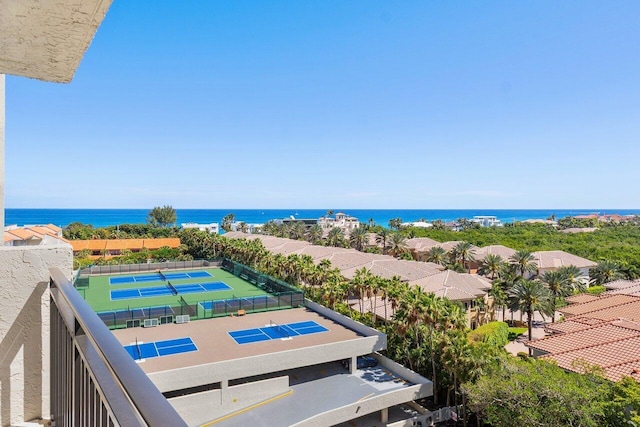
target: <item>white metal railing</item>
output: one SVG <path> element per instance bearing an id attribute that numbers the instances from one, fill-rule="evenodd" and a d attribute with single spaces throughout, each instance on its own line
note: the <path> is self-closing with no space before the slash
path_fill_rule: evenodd
<path id="1" fill-rule="evenodd" d="M 140 426 L 187 426 L 185 422 L 125 350 L 97 315 L 75 289 L 71 283 L 58 268 L 51 268 L 51 302 L 50 310 L 51 318 L 51 413 L 52 423 L 55 427 L 88 426 L 102 427 L 113 426 L 135 427 Z"/>

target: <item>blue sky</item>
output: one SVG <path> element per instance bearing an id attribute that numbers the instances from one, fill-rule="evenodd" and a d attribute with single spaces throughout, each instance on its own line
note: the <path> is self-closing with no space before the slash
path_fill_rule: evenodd
<path id="1" fill-rule="evenodd" d="M 474 2 L 430 1 L 172 1 L 136 2 L 115 0 L 70 84 L 62 85 L 9 76 L 6 82 L 6 207 L 148 208 L 169 203 L 177 208 L 423 208 L 640 208 L 640 193 L 634 190 L 640 178 L 640 1 L 496 1 Z"/>

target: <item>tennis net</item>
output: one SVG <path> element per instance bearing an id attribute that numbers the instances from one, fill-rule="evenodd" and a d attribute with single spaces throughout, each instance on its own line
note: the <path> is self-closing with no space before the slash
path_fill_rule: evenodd
<path id="1" fill-rule="evenodd" d="M 280 325 L 272 320 L 270 320 L 270 327 L 276 330 L 278 333 L 279 334 L 284 337 L 289 337 L 290 335 L 286 328 Z"/>
<path id="2" fill-rule="evenodd" d="M 158 275 L 161 277 L 162 281 L 166 281 L 166 276 L 161 272 L 163 271 L 158 270 Z"/>
<path id="3" fill-rule="evenodd" d="M 169 282 L 171 281 L 167 281 L 167 285 L 171 291 L 173 295 L 177 295 L 178 293 L 177 289 Z"/>
<path id="4" fill-rule="evenodd" d="M 141 353 L 141 349 L 139 344 L 138 341 L 137 336 L 136 338 L 136 347 L 138 358 L 138 360 L 142 359 Z"/>

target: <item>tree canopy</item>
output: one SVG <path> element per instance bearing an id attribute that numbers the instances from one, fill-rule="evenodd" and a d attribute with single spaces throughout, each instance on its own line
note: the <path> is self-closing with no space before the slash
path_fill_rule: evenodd
<path id="1" fill-rule="evenodd" d="M 148 223 L 154 226 L 163 227 L 167 227 L 175 224 L 177 220 L 177 216 L 176 211 L 172 206 L 166 205 L 162 207 L 155 207 L 148 213 L 147 218 Z"/>

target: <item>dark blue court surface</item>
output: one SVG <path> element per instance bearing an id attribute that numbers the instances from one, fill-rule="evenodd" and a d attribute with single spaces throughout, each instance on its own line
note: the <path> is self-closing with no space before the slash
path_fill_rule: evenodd
<path id="1" fill-rule="evenodd" d="M 135 276 L 119 276 L 110 278 L 109 281 L 110 285 L 122 285 L 135 283 L 139 283 L 159 281 L 163 281 L 162 277 L 157 272 L 152 274 Z M 186 272 L 164 273 L 166 280 L 173 280 L 190 279 L 212 277 L 211 274 L 205 271 L 193 271 L 191 272 Z"/>
<path id="2" fill-rule="evenodd" d="M 182 353 L 190 352 L 198 350 L 191 338 L 187 337 L 181 338 L 146 343 L 132 344 L 124 347 L 127 352 L 131 355 L 134 360 L 139 360 Z"/>
<path id="3" fill-rule="evenodd" d="M 280 325 L 276 324 L 271 324 L 264 327 L 229 332 L 229 335 L 239 344 L 243 344 L 276 339 L 287 339 L 296 336 L 305 335 L 323 332 L 327 332 L 329 330 L 313 321 L 306 321 Z"/>
<path id="4" fill-rule="evenodd" d="M 167 286 L 156 286 L 154 287 L 138 288 L 114 290 L 110 290 L 111 300 L 117 300 L 137 298 L 143 298 L 165 296 L 169 296 L 174 294 L 173 290 Z M 186 294 L 228 290 L 233 289 L 223 282 L 208 282 L 210 283 L 173 285 L 178 294 Z"/>

